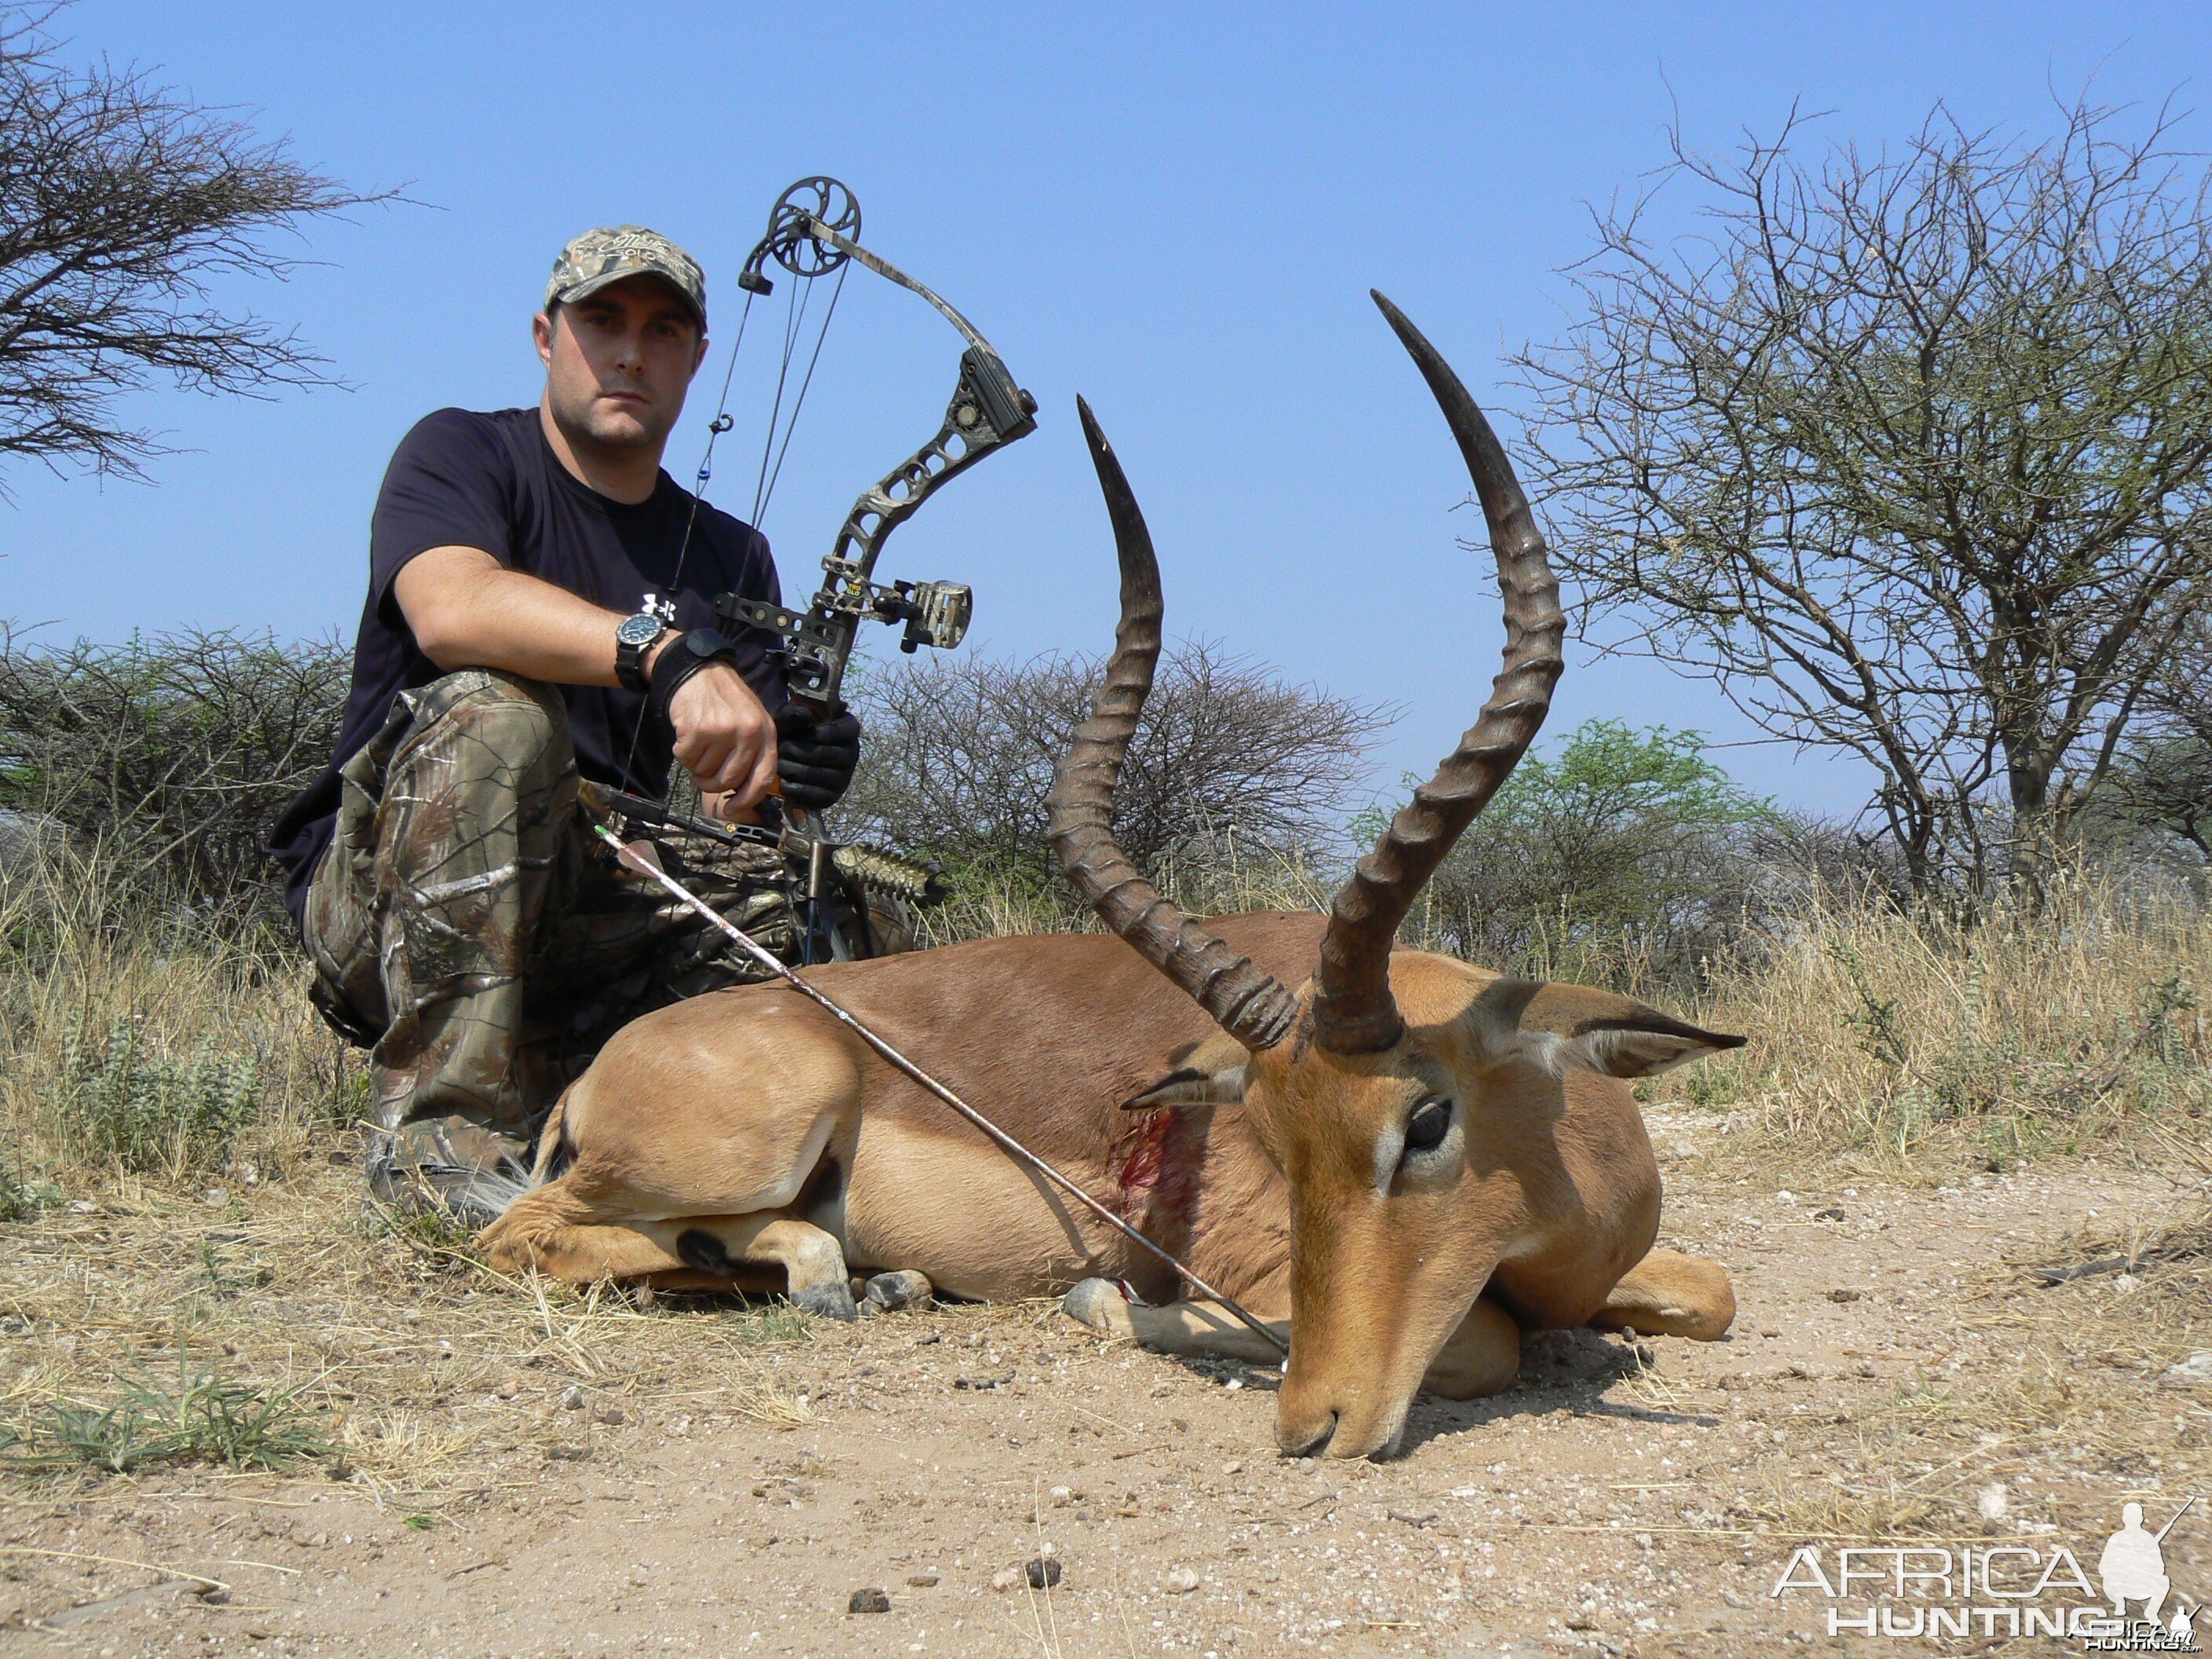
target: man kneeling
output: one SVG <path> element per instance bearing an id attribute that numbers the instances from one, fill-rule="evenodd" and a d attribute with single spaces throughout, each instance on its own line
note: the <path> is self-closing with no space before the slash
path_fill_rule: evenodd
<path id="1" fill-rule="evenodd" d="M 316 966 L 313 999 L 338 1030 L 372 1048 L 368 1188 L 378 1200 L 481 1224 L 495 1212 L 500 1176 L 520 1176 L 537 1123 L 615 1030 L 648 1009 L 762 974 L 655 884 L 621 870 L 579 804 L 580 779 L 661 799 L 679 762 L 714 814 L 740 821 L 771 791 L 817 811 L 842 794 L 858 761 L 859 724 L 848 713 L 815 726 L 787 698 L 768 635 L 715 633 L 714 599 L 724 592 L 777 602 L 780 585 L 763 537 L 676 485 L 659 461 L 707 344 L 704 275 L 686 253 L 650 230 L 586 231 L 562 250 L 532 328 L 546 379 L 538 407 L 483 413 L 444 409 L 419 422 L 394 453 L 373 515 L 369 582 L 343 726 L 330 767 L 278 822 L 270 846 L 290 872 L 286 896 Z M 653 854 L 738 925 L 788 956 L 798 939 L 778 854 L 656 843 Z"/>

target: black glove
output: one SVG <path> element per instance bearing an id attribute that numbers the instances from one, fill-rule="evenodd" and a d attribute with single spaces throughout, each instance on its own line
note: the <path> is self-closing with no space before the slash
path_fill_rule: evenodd
<path id="1" fill-rule="evenodd" d="M 778 736 L 778 770 L 782 796 L 787 802 L 812 812 L 834 805 L 849 787 L 858 764 L 861 726 L 856 715 L 841 705 L 836 714 L 817 722 L 805 705 L 788 702 L 775 716 Z"/>

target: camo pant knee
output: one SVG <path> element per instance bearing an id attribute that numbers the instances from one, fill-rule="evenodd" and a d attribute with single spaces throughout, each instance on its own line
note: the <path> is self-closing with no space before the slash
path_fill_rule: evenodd
<path id="1" fill-rule="evenodd" d="M 340 1022 L 373 1038 L 371 1117 L 386 1133 L 410 1124 L 474 1125 L 520 1147 L 559 1093 L 616 1029 L 635 1016 L 685 996 L 765 975 L 656 884 L 621 869 L 583 811 L 565 707 L 554 690 L 492 671 L 464 670 L 399 696 L 382 731 L 346 764 L 336 836 L 311 885 L 305 928 L 317 968 L 316 1000 Z M 797 934 L 781 861 L 769 849 L 716 849 L 708 860 L 660 846 L 663 865 L 780 955 L 792 952 Z"/>

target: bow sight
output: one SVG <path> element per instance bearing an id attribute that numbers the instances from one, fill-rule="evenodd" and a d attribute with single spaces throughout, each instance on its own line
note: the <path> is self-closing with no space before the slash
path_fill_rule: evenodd
<path id="1" fill-rule="evenodd" d="M 770 260 L 796 277 L 811 282 L 854 262 L 927 300 L 969 342 L 945 421 L 934 436 L 856 500 L 823 564 L 824 580 L 805 612 L 728 593 L 717 600 L 717 612 L 726 623 L 773 632 L 781 638 L 786 684 L 793 698 L 823 715 L 838 709 L 844 673 L 861 620 L 904 625 L 900 650 L 957 647 L 967 632 L 972 610 L 971 589 L 951 582 L 874 582 L 872 574 L 884 542 L 935 489 L 996 449 L 1035 430 L 1036 399 L 1017 384 L 997 352 L 957 310 L 932 290 L 859 244 L 860 208 L 848 188 L 836 179 L 814 176 L 786 190 L 772 210 L 767 232 L 750 253 L 738 283 L 749 296 L 772 294 L 775 282 L 764 273 Z"/>

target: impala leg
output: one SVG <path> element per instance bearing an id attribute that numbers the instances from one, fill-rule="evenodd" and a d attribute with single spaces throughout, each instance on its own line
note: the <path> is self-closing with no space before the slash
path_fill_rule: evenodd
<path id="1" fill-rule="evenodd" d="M 1231 1358 L 1262 1366 L 1280 1364 L 1282 1354 L 1216 1303 L 1209 1301 L 1179 1301 L 1159 1307 L 1131 1304 L 1111 1281 L 1097 1278 L 1079 1282 L 1063 1300 L 1063 1309 L 1073 1317 L 1103 1335 L 1131 1337 L 1147 1350 L 1191 1358 Z M 1289 1321 L 1262 1322 L 1288 1341 Z"/>
<path id="2" fill-rule="evenodd" d="M 744 1267 L 781 1266 L 787 1275 L 787 1293 L 793 1303 L 818 1316 L 849 1322 L 859 1318 L 842 1245 L 834 1236 L 811 1224 L 787 1214 L 772 1212 L 746 1216 L 688 1218 L 683 1221 L 646 1224 L 641 1231 L 674 1235 L 671 1242 L 684 1264 L 703 1273 L 735 1274 Z"/>
<path id="3" fill-rule="evenodd" d="M 1714 1341 L 1726 1333 L 1735 1316 L 1735 1301 L 1726 1270 L 1712 1261 L 1669 1250 L 1654 1249 L 1618 1282 L 1601 1310 L 1587 1322 L 1596 1327 Z"/>
<path id="4" fill-rule="evenodd" d="M 1455 1400 L 1473 1399 L 1498 1393 L 1510 1387 L 1517 1375 L 1520 1359 L 1520 1332 L 1516 1322 L 1502 1309 L 1485 1297 L 1478 1297 L 1463 1322 L 1432 1360 L 1423 1379 L 1422 1388 L 1440 1397 Z"/>

